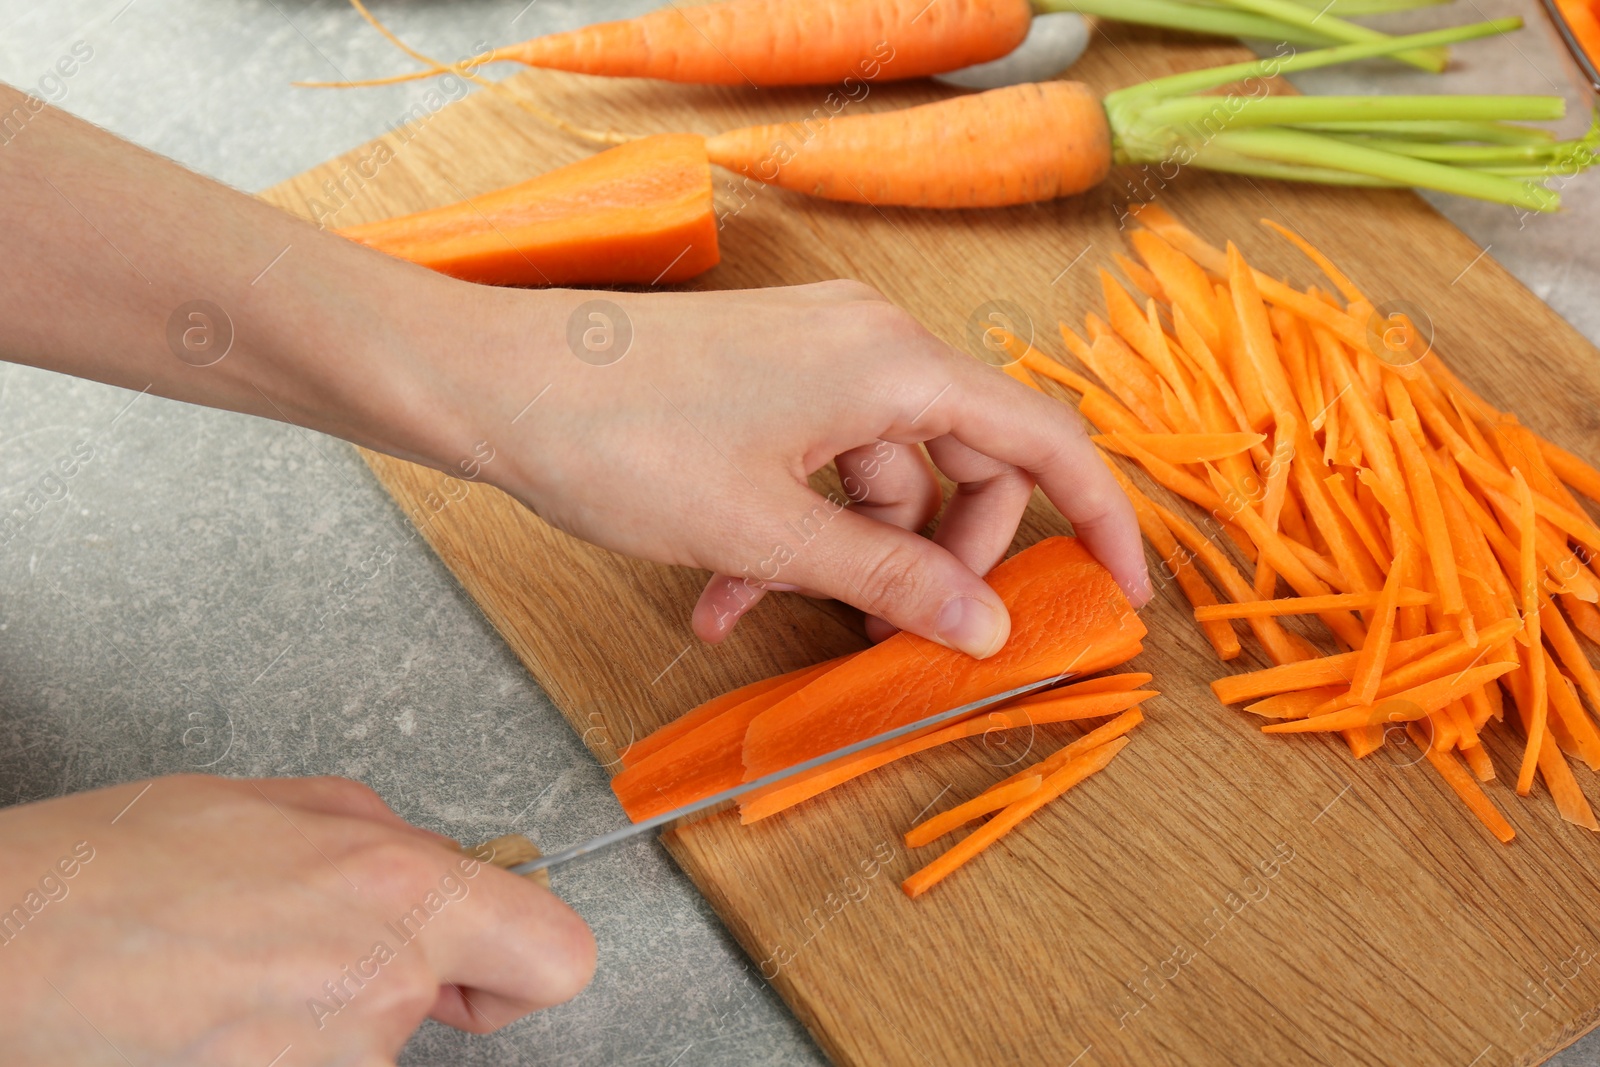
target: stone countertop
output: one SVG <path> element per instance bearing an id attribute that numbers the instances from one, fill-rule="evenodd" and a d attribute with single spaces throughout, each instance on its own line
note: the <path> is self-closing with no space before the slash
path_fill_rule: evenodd
<path id="1" fill-rule="evenodd" d="M 341 774 L 372 784 L 405 818 L 470 841 L 517 829 L 552 843 L 567 843 L 622 823 L 602 770 L 347 445 L 287 425 L 198 408 L 19 366 L 0 365 L 0 511 L 15 507 L 59 456 L 92 452 L 33 519 L 0 539 L 0 803 L 22 802 L 148 776 L 200 769 L 235 775 Z M 377 76 L 405 68 L 341 0 L 0 0 L 0 77 L 199 171 L 245 190 L 259 191 L 386 131 L 421 94 L 415 85 L 340 94 L 292 89 L 291 79 Z M 557 889 L 594 927 L 601 951 L 595 984 L 574 1001 L 479 1038 L 428 1023 L 403 1054 L 402 1064 L 804 1064 L 824 1059 L 655 842 L 639 841 L 557 874 Z M 1519 218 L 1511 209 L 1437 197 L 1438 207 L 1592 340 L 1600 341 L 1600 183 L 1592 176 L 1571 181 L 1562 218 Z M 381 11 L 401 35 L 446 56 L 652 7 L 652 0 L 421 0 Z M 1315 92 L 1365 91 L 1578 92 L 1543 25 L 1519 36 L 1466 46 L 1464 68 L 1440 78 L 1370 64 L 1296 79 Z M 1517 0 L 1470 0 L 1456 21 L 1536 10 Z M 1600 1064 L 1600 1037 L 1558 1056 L 1562 1065 Z M 70 79 L 46 80 L 62 55 L 83 59 Z M 1441 20 L 1438 9 L 1406 17 L 1417 25 Z"/>

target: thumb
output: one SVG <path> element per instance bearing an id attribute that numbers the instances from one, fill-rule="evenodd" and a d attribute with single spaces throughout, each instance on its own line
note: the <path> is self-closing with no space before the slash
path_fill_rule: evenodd
<path id="1" fill-rule="evenodd" d="M 794 547 L 793 557 L 778 580 L 842 600 L 897 627 L 981 659 L 992 655 L 1002 647 L 1010 633 L 1010 616 L 998 595 L 952 553 L 928 539 L 894 525 L 866 517 L 850 510 L 839 509 L 803 543 Z M 809 508 L 823 499 L 805 490 Z"/>

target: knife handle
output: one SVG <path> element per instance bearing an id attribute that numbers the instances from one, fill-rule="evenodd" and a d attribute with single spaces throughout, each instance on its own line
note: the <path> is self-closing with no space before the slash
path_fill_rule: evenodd
<path id="1" fill-rule="evenodd" d="M 501 836 L 472 847 L 463 846 L 461 850 L 464 854 L 484 863 L 501 868 L 508 868 L 540 857 L 542 853 L 529 839 L 520 834 L 511 833 Z M 550 888 L 548 869 L 540 869 L 522 876 L 537 882 L 546 888 Z"/>

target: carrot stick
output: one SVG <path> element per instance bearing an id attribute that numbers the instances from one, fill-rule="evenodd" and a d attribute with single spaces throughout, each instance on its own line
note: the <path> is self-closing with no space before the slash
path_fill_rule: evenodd
<path id="1" fill-rule="evenodd" d="M 1330 259 L 1299 235 L 1276 222 L 1272 220 L 1263 218 L 1259 220 L 1261 224 L 1271 229 L 1289 241 L 1319 268 L 1348 301 L 1364 300 L 1363 295 L 1344 273 L 1340 271 Z"/>
<path id="2" fill-rule="evenodd" d="M 1553 714 L 1549 722 L 1553 728 L 1558 722 L 1571 740 L 1571 748 L 1591 770 L 1600 770 L 1600 732 L 1584 709 L 1570 682 L 1559 672 L 1554 661 L 1547 650 L 1542 648 L 1537 652 L 1544 660 L 1543 671 L 1547 685 L 1548 703 Z"/>
<path id="3" fill-rule="evenodd" d="M 1392 555 L 1383 539 L 1365 511 L 1350 492 L 1349 487 L 1341 474 L 1328 475 L 1324 482 L 1334 504 L 1349 522 L 1369 554 L 1381 568 L 1387 569 L 1392 560 Z"/>
<path id="4" fill-rule="evenodd" d="M 915 826 L 903 836 L 907 848 L 923 847 L 975 819 L 1000 809 L 1038 790 L 1044 780 L 1041 776 L 1035 774 L 1005 786 L 992 788 L 960 805 L 934 816 Z"/>
<path id="5" fill-rule="evenodd" d="M 1290 720 L 1307 718 L 1318 708 L 1340 693 L 1339 689 L 1329 686 L 1276 694 L 1246 706 L 1243 710 L 1263 717 Z"/>
<path id="6" fill-rule="evenodd" d="M 1359 699 L 1353 689 L 1338 696 L 1317 710 L 1315 714 L 1325 714 L 1351 707 L 1370 706 L 1376 701 L 1389 698 L 1423 683 L 1444 677 L 1494 659 L 1496 650 L 1522 628 L 1519 620 L 1509 618 L 1484 629 L 1481 640 L 1469 644 L 1462 636 L 1452 643 L 1397 667 L 1380 678 L 1380 683 L 1371 698 Z"/>
<path id="7" fill-rule="evenodd" d="M 1196 433 L 1184 434 L 1112 433 L 1092 438 L 1112 451 L 1127 455 L 1123 447 L 1124 440 L 1131 440 L 1153 455 L 1172 463 L 1185 464 L 1209 462 L 1246 452 L 1265 439 L 1265 435 L 1246 433 Z"/>
<path id="8" fill-rule="evenodd" d="M 1338 610 L 1359 610 L 1377 608 L 1385 594 L 1378 592 L 1362 592 L 1262 600 L 1197 608 L 1194 613 L 1197 621 L 1221 619 L 1241 619 L 1266 615 L 1314 614 Z M 1431 604 L 1436 599 L 1434 594 L 1414 589 L 1397 589 L 1394 600 L 1397 605 L 1416 606 Z"/>
<path id="9" fill-rule="evenodd" d="M 1546 462 L 1563 482 L 1592 500 L 1600 503 L 1600 471 L 1570 452 L 1545 439 L 1539 438 L 1540 450 Z"/>
<path id="10" fill-rule="evenodd" d="M 1234 704 L 1260 697 L 1321 686 L 1349 686 L 1361 652 L 1353 651 L 1314 659 L 1288 663 L 1252 672 L 1224 677 L 1211 682 L 1212 691 L 1223 704 Z M 1391 645 L 1388 660 L 1390 668 L 1405 664 L 1458 640 L 1460 634 L 1448 632 L 1427 635 L 1407 641 L 1396 641 Z"/>
<path id="11" fill-rule="evenodd" d="M 1600 553 L 1600 528 L 1583 516 L 1556 503 L 1543 495 L 1529 491 L 1536 516 L 1547 520 L 1561 531 L 1593 552 Z M 1460 452 L 1455 455 L 1458 465 L 1482 485 L 1511 497 L 1515 497 L 1513 478 L 1497 470 L 1479 455 L 1471 452 Z"/>
<path id="12" fill-rule="evenodd" d="M 1165 303 L 1168 299 L 1160 282 L 1154 274 L 1145 267 L 1118 251 L 1111 252 L 1113 261 L 1135 287 L 1144 294 Z"/>
<path id="13" fill-rule="evenodd" d="M 1151 229 L 1134 229 L 1127 235 L 1130 243 L 1158 280 L 1173 308 L 1175 324 L 1180 312 L 1195 329 L 1209 351 L 1214 351 L 1220 342 L 1210 285 L 1200 267 L 1192 259 L 1175 249 Z"/>
<path id="14" fill-rule="evenodd" d="M 1002 810 L 938 858 L 902 882 L 902 890 L 911 898 L 919 897 L 1003 836 L 1044 805 L 1104 768 L 1128 743 L 1128 738 L 1119 738 L 1070 762 L 1047 778 L 1039 788 Z"/>
<path id="15" fill-rule="evenodd" d="M 1230 291 L 1243 351 L 1248 365 L 1258 380 L 1262 394 L 1275 419 L 1280 420 L 1296 411 L 1292 390 L 1272 337 L 1265 305 L 1255 279 L 1255 273 L 1244 261 L 1236 246 L 1229 242 L 1227 249 Z"/>
<path id="16" fill-rule="evenodd" d="M 1341 730 L 1370 725 L 1417 720 L 1439 710 L 1468 692 L 1515 669 L 1516 665 L 1508 663 L 1492 663 L 1463 671 L 1453 676 L 1433 680 L 1393 695 L 1375 706 L 1353 707 L 1303 720 L 1265 726 L 1262 731 L 1272 733 L 1293 733 Z"/>
<path id="17" fill-rule="evenodd" d="M 1455 559 L 1437 488 L 1422 452 L 1407 426 L 1400 420 L 1391 420 L 1390 427 L 1412 501 L 1415 505 L 1424 545 L 1440 592 L 1440 608 L 1446 615 L 1461 616 L 1465 606 Z M 1461 619 L 1461 631 L 1470 638 L 1472 631 L 1470 617 Z"/>
<path id="18" fill-rule="evenodd" d="M 1549 597 L 1541 597 L 1541 631 L 1560 662 L 1596 713 L 1600 713 L 1600 675 L 1589 661 L 1572 630 L 1556 605 Z"/>
<path id="19" fill-rule="evenodd" d="M 1009 785 L 1030 775 L 1037 774 L 1047 777 L 1064 766 L 1070 761 L 1127 734 L 1144 720 L 1141 710 L 1135 707 L 1081 736 L 1050 755 L 1028 766 L 995 784 L 991 789 Z"/>
<path id="20" fill-rule="evenodd" d="M 1461 754 L 1466 763 L 1480 782 L 1495 780 L 1496 774 L 1492 760 L 1484 746 L 1480 744 L 1461 750 Z"/>
<path id="21" fill-rule="evenodd" d="M 1376 696 L 1393 640 L 1402 579 L 1408 566 L 1409 541 L 1401 537 L 1401 553 L 1388 575 L 1368 631 L 1367 639 L 1359 651 L 1349 692 L 1353 703 L 1360 705 L 1371 704 Z"/>
<path id="22" fill-rule="evenodd" d="M 1450 753 L 1436 745 L 1413 724 L 1407 728 L 1413 740 L 1424 752 L 1429 761 L 1456 794 L 1501 843 L 1508 843 L 1515 838 L 1515 831 L 1484 793 L 1476 780 L 1465 772 Z"/>
<path id="23" fill-rule="evenodd" d="M 1512 474 L 1514 494 L 1518 507 L 1517 524 L 1521 533 L 1519 583 L 1524 631 L 1529 649 L 1541 649 L 1539 572 L 1536 549 L 1535 517 L 1536 509 L 1532 493 L 1519 469 Z M 1541 744 L 1544 740 L 1548 707 L 1543 655 L 1530 655 L 1529 678 L 1528 739 L 1516 786 L 1519 795 L 1527 795 L 1530 790 Z"/>

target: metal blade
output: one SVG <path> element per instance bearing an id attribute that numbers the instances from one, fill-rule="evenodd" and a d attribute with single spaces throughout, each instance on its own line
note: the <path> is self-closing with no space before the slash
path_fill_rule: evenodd
<path id="1" fill-rule="evenodd" d="M 570 847 L 509 868 L 511 873 L 520 875 L 551 867 L 603 849 L 637 835 L 718 806 L 753 791 L 923 730 L 965 717 L 1010 700 L 1052 687 L 1074 676 L 1075 672 L 1068 671 L 940 712 L 807 760 L 788 768 L 739 785 L 696 802 L 598 836 Z"/>

